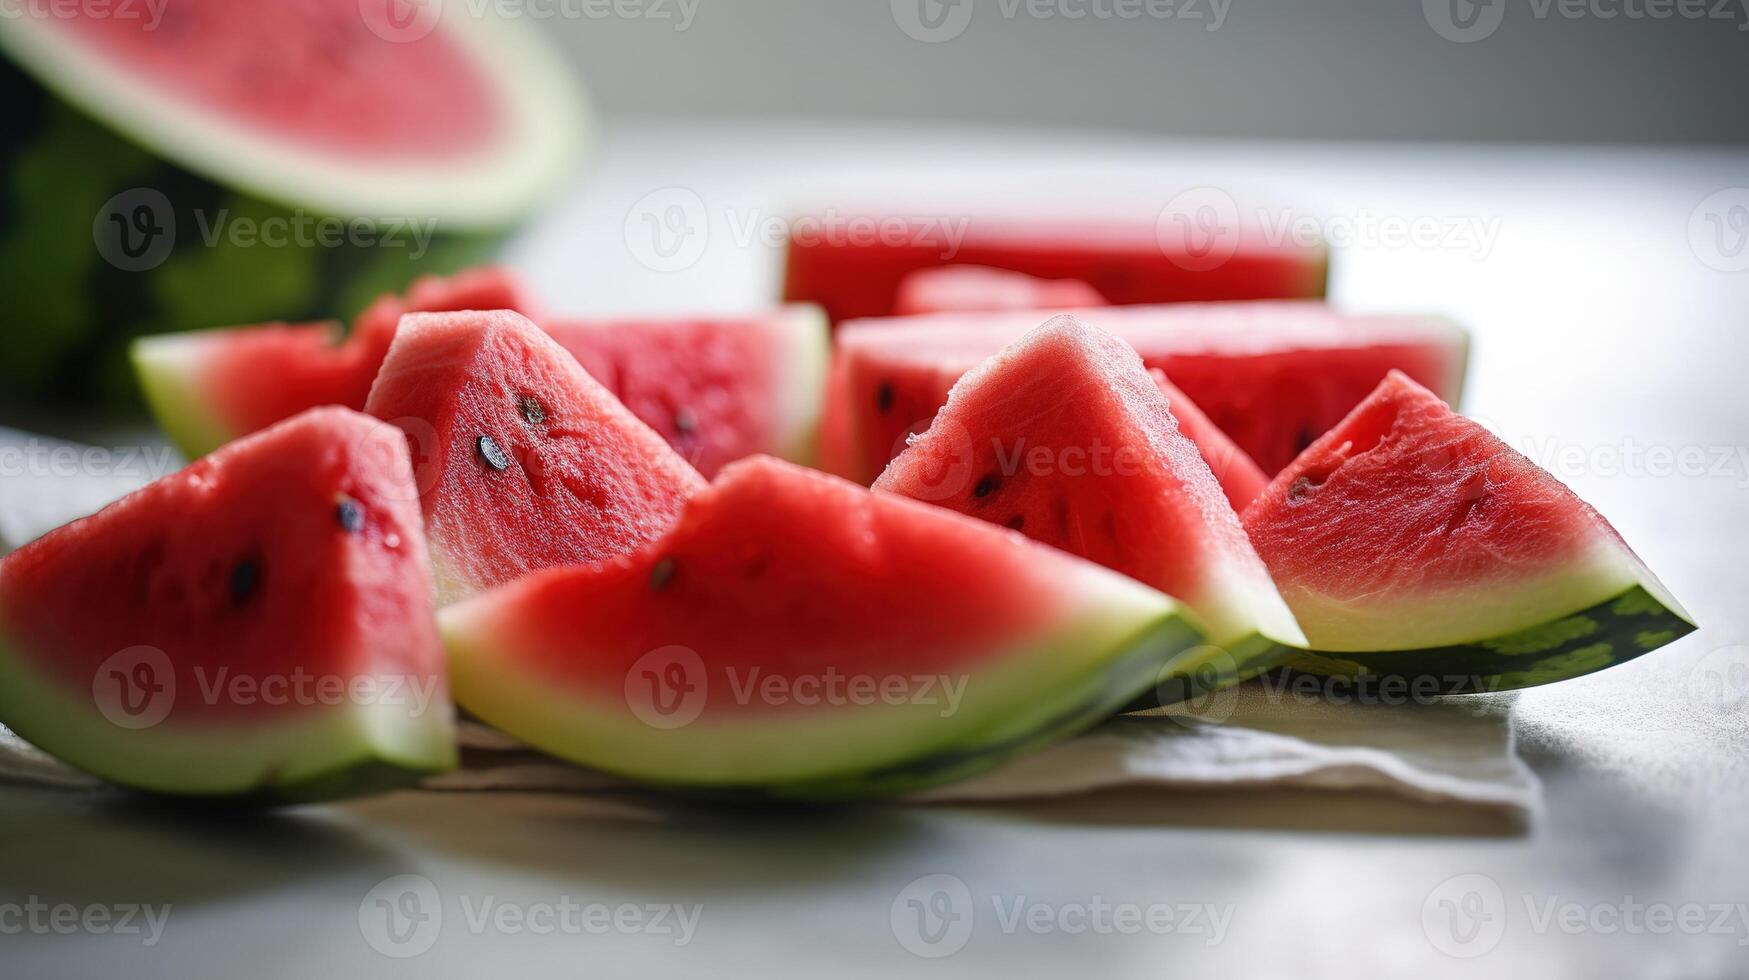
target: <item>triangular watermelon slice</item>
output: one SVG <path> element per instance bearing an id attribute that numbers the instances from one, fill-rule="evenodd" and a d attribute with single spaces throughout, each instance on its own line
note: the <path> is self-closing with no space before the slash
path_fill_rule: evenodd
<path id="1" fill-rule="evenodd" d="M 342 342 L 339 323 L 275 324 L 182 332 L 142 338 L 132 348 L 133 362 L 149 406 L 170 437 L 191 459 L 202 456 L 225 443 L 313 407 L 331 404 L 361 410 L 404 312 L 507 309 L 534 316 L 534 305 L 519 282 L 503 269 L 485 266 L 450 277 L 426 276 L 414 282 L 405 296 L 383 295 L 358 317 L 351 332 Z"/>
<path id="2" fill-rule="evenodd" d="M 801 303 L 766 312 L 706 316 L 550 318 L 541 325 L 598 380 L 708 478 L 731 461 L 760 453 L 802 462 L 811 461 L 815 448 L 829 352 L 829 330 L 820 308 Z"/>
<path id="3" fill-rule="evenodd" d="M 1283 471 L 1243 516 L 1246 528 L 1318 653 L 1293 659 L 1293 667 L 1320 673 L 1407 677 L 1449 692 L 1503 690 L 1580 676 L 1638 656 L 1694 630 L 1691 618 L 1600 515 L 1551 475 L 1401 373 L 1393 372 L 1366 401 Z"/>
<path id="4" fill-rule="evenodd" d="M 1131 347 L 1067 315 L 1050 320 L 959 380 L 929 429 L 918 436 L 875 483 L 874 488 L 933 503 L 1004 526 L 1119 571 L 1184 601 L 1204 620 L 1211 642 L 1253 650 L 1258 638 L 1297 645 L 1303 638 L 1197 447 L 1181 434 L 1164 395 Z"/>
<path id="5" fill-rule="evenodd" d="M 455 764 L 453 716 L 431 602 L 429 568 L 404 442 L 394 429 L 347 409 L 313 410 L 226 448 L 117 502 L 93 516 L 50 533 L 0 561 L 0 722 L 64 761 L 126 786 L 173 794 L 253 796 L 284 800 L 324 798 L 402 785 Z"/>
<path id="6" fill-rule="evenodd" d="M 1094 724 L 1149 687 L 1168 666 L 1204 652 L 1192 617 L 1164 595 L 1114 573 L 987 524 L 765 457 L 734 464 L 690 502 L 673 532 L 625 560 L 537 573 L 444 611 L 440 617 L 461 704 L 485 721 L 551 754 L 654 783 L 678 786 L 757 788 L 787 795 L 855 795 L 898 792 L 980 771 L 1014 753 Z"/>
<path id="7" fill-rule="evenodd" d="M 629 553 L 668 530 L 688 497 L 705 485 L 703 479 L 657 435 L 584 371 L 570 354 L 526 318 L 509 311 L 408 314 L 403 319 L 366 404 L 369 413 L 403 428 L 412 449 L 441 603 L 453 602 L 540 568 L 600 561 Z"/>
<path id="8" fill-rule="evenodd" d="M 893 312 L 900 316 L 947 312 L 970 312 L 1000 310 L 1074 309 L 1107 305 L 1105 299 L 1088 283 L 1075 279 L 1045 279 L 1007 270 L 974 265 L 953 265 L 918 270 L 904 277 L 898 284 Z"/>

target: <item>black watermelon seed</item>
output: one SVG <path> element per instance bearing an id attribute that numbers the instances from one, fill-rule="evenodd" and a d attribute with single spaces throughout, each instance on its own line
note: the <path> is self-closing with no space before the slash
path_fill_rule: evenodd
<path id="1" fill-rule="evenodd" d="M 688 409 L 682 408 L 674 414 L 674 426 L 677 432 L 682 435 L 689 435 L 697 429 L 698 423 L 695 414 Z"/>
<path id="2" fill-rule="evenodd" d="M 893 385 L 889 382 L 883 382 L 876 390 L 876 408 L 883 415 L 891 410 L 895 401 L 895 391 Z"/>
<path id="3" fill-rule="evenodd" d="M 490 436 L 483 435 L 477 438 L 476 447 L 478 452 L 482 459 L 494 470 L 502 471 L 508 468 L 509 461 L 503 450 L 499 446 Z"/>
<path id="4" fill-rule="evenodd" d="M 336 506 L 336 517 L 340 526 L 348 533 L 358 533 L 364 527 L 364 513 L 358 502 L 349 497 L 342 495 L 339 499 Z"/>
<path id="5" fill-rule="evenodd" d="M 257 589 L 260 577 L 260 569 L 255 559 L 246 559 L 233 568 L 229 581 L 231 595 L 234 602 L 240 604 L 246 601 Z"/>
<path id="6" fill-rule="evenodd" d="M 1016 515 L 1008 520 L 1005 524 L 1006 527 L 1016 531 L 1020 531 L 1024 528 L 1025 519 L 1024 515 Z"/>
<path id="7" fill-rule="evenodd" d="M 544 408 L 537 399 L 529 395 L 524 395 L 519 399 L 518 406 L 522 418 L 531 425 L 538 425 L 544 423 L 547 417 Z"/>
<path id="8" fill-rule="evenodd" d="M 973 494 L 975 498 L 984 498 L 995 492 L 999 485 L 998 477 L 994 474 L 984 476 L 974 487 Z"/>
<path id="9" fill-rule="evenodd" d="M 677 571 L 676 561 L 671 556 L 660 559 L 654 566 L 650 576 L 650 586 L 653 591 L 661 591 L 671 582 Z"/>
<path id="10" fill-rule="evenodd" d="M 1296 455 L 1306 450 L 1318 439 L 1321 433 L 1314 431 L 1308 427 L 1302 427 L 1297 434 L 1294 443 Z"/>

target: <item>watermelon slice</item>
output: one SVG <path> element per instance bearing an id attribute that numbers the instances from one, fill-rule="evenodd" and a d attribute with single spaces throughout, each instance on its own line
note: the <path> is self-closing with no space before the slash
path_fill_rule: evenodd
<path id="1" fill-rule="evenodd" d="M 978 266 L 954 265 L 917 270 L 900 281 L 894 305 L 895 315 L 914 315 L 944 312 L 970 312 L 1023 309 L 1063 309 L 1107 306 L 1105 299 L 1090 284 L 1074 279 L 1042 279 L 1017 272 Z"/>
<path id="2" fill-rule="evenodd" d="M 452 714 L 432 605 L 427 557 L 404 442 L 395 430 L 349 410 L 320 408 L 240 441 L 0 560 L 0 722 L 65 761 L 122 785 L 171 794 L 252 796 L 273 800 L 318 799 L 401 785 L 455 765 Z"/>
<path id="3" fill-rule="evenodd" d="M 453 602 L 543 567 L 596 562 L 626 554 L 667 531 L 687 498 L 705 484 L 701 477 L 656 434 L 587 374 L 564 349 L 526 318 L 508 311 L 409 314 L 404 317 L 367 402 L 367 411 L 404 429 L 412 449 L 441 604 Z"/>
<path id="4" fill-rule="evenodd" d="M 0 97 L 9 113 L 0 142 L 0 289 L 14 298 L 13 314 L 33 327 L 10 343 L 0 382 L 12 394 L 45 393 L 62 403 L 73 393 L 129 397 L 123 351 L 130 336 L 216 324 L 314 320 L 354 313 L 384 289 L 399 288 L 420 271 L 447 271 L 488 258 L 508 231 L 576 169 L 590 124 L 574 79 L 525 19 L 488 9 L 467 16 L 401 0 L 155 0 L 137 3 L 33 4 L 0 18 Z"/>
<path id="5" fill-rule="evenodd" d="M 1578 676 L 1639 656 L 1694 630 L 1693 621 L 1602 517 L 1552 476 L 1400 372 L 1393 372 L 1366 401 L 1283 471 L 1244 515 L 1245 526 L 1317 652 L 1294 658 L 1292 667 L 1316 673 L 1432 679 L 1446 692 L 1505 690 Z"/>
<path id="6" fill-rule="evenodd" d="M 1450 399 L 1458 398 L 1466 368 L 1467 336 L 1460 327 L 1440 317 L 1343 315 L 1320 303 L 1263 302 L 1073 310 L 1076 317 L 1115 334 L 1136 349 L 1148 367 L 1160 370 L 1267 474 L 1272 476 L 1357 404 L 1395 367 Z M 828 394 L 827 431 L 821 446 L 835 472 L 866 483 L 901 449 L 906 433 L 926 427 L 956 377 L 1039 324 L 1040 315 L 1031 311 L 927 316 L 854 321 L 841 327 Z"/>
<path id="7" fill-rule="evenodd" d="M 811 461 L 815 446 L 829 351 L 826 322 L 817 306 L 795 305 L 768 313 L 741 316 L 647 319 L 580 319 L 544 321 L 544 328 L 637 416 L 652 427 L 708 478 L 730 461 L 755 454 L 773 455 L 801 462 Z"/>
<path id="8" fill-rule="evenodd" d="M 1181 433 L 1193 443 L 1214 475 L 1229 503 L 1237 511 L 1241 511 L 1262 492 L 1270 481 L 1253 460 L 1213 423 L 1191 399 L 1171 384 L 1162 371 L 1149 370 L 1150 376 L 1165 397 Z"/>
<path id="9" fill-rule="evenodd" d="M 893 315 L 901 281 L 918 270 L 954 265 L 994 267 L 1045 279 L 1080 279 L 1111 304 L 1130 304 L 1324 297 L 1328 272 L 1328 249 L 1291 242 L 1276 244 L 1251 230 L 1213 254 L 1160 235 L 1155 223 L 1068 222 L 1052 220 L 1028 222 L 977 220 L 960 223 L 957 243 L 946 235 L 923 234 L 924 225 L 915 220 L 863 214 L 855 217 L 805 216 L 791 222 L 784 293 L 787 301 L 819 303 L 835 323 L 854 318 Z M 920 234 L 902 237 L 832 233 L 835 228 L 859 228 L 918 227 Z M 951 229 L 956 222 L 943 218 L 940 226 Z"/>
<path id="10" fill-rule="evenodd" d="M 730 465 L 715 484 L 692 499 L 672 533 L 625 560 L 542 572 L 443 611 L 440 618 L 461 703 L 480 718 L 547 753 L 669 787 L 749 787 L 801 796 L 891 793 L 970 774 L 1014 753 L 1095 723 L 1151 685 L 1164 666 L 1205 655 L 1190 615 L 1154 590 L 1001 529 L 765 457 Z"/>
<path id="11" fill-rule="evenodd" d="M 1055 317 L 959 380 L 929 429 L 917 437 L 874 484 L 874 488 L 933 503 L 1019 531 L 1035 539 L 1112 568 L 1182 600 L 1202 618 L 1210 641 L 1264 654 L 1273 644 L 1256 644 L 1258 635 L 1278 643 L 1302 644 L 1303 638 L 1197 447 L 1181 434 L 1165 398 L 1132 349 L 1119 340 L 1068 316 Z"/>
<path id="12" fill-rule="evenodd" d="M 313 407 L 330 404 L 361 410 L 404 312 L 507 309 L 533 315 L 534 305 L 519 282 L 503 269 L 483 267 L 447 278 L 428 276 L 414 282 L 405 296 L 383 295 L 359 316 L 350 335 L 341 342 L 339 323 L 281 324 L 181 332 L 140 339 L 133 344 L 133 362 L 147 401 L 168 435 L 192 459 L 235 439 Z"/>

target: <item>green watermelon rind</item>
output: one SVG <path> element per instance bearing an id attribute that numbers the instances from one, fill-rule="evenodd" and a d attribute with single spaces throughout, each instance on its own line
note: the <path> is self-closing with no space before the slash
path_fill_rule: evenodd
<path id="1" fill-rule="evenodd" d="M 243 435 L 220 422 L 218 409 L 203 399 L 204 385 L 200 382 L 204 357 L 213 339 L 211 331 L 191 331 L 136 339 L 130 346 L 129 357 L 148 408 L 173 443 L 190 459 L 198 458 Z"/>
<path id="2" fill-rule="evenodd" d="M 882 796 L 914 790 L 985 771 L 1009 757 L 1092 726 L 1154 686 L 1174 663 L 1205 644 L 1203 626 L 1187 608 L 1151 589 L 1089 565 L 1085 572 L 1100 579 L 1084 610 L 1031 645 L 986 658 L 967 678 L 960 714 L 944 719 L 911 705 L 836 706 L 814 718 L 779 718 L 767 725 L 730 725 L 689 733 L 686 739 L 652 750 L 673 733 L 656 730 L 630 714 L 623 703 L 555 693 L 551 684 L 504 669 L 490 647 L 503 638 L 484 637 L 472 625 L 472 603 L 449 607 L 438 614 L 458 703 L 481 720 L 546 753 L 670 792 L 821 799 Z M 705 772 L 697 750 L 707 748 L 719 757 L 758 759 L 761 773 Z M 806 752 L 781 762 L 772 761 L 773 746 L 806 746 Z M 670 771 L 676 758 L 695 769 L 687 774 Z M 490 593 L 473 602 L 490 603 Z"/>
<path id="3" fill-rule="evenodd" d="M 777 435 L 773 455 L 804 465 L 813 465 L 816 459 L 831 353 L 830 324 L 823 309 L 815 304 L 788 304 L 779 313 L 783 326 L 777 375 L 785 380 L 776 395 L 779 400 L 775 415 L 784 427 Z"/>
<path id="4" fill-rule="evenodd" d="M 1501 636 L 1472 643 L 1391 651 L 1294 651 L 1281 664 L 1290 671 L 1373 682 L 1387 678 L 1409 682 L 1418 689 L 1435 687 L 1443 694 L 1491 693 L 1528 688 L 1575 678 L 1633 660 L 1697 630 L 1682 611 L 1673 608 L 1643 585 L 1636 585 L 1591 606 Z"/>
<path id="5" fill-rule="evenodd" d="M 293 804 L 353 797 L 413 786 L 427 776 L 454 769 L 458 765 L 452 713 L 446 704 L 433 703 L 419 720 L 395 716 L 390 706 L 312 707 L 310 723 L 268 723 L 258 718 L 241 719 L 235 726 L 216 725 L 195 730 L 172 730 L 173 718 L 151 728 L 132 730 L 114 725 L 99 712 L 89 691 L 82 696 L 43 681 L 20 654 L 0 623 L 0 720 L 20 737 L 67 764 L 106 781 L 138 791 L 167 796 L 213 798 L 240 803 Z"/>

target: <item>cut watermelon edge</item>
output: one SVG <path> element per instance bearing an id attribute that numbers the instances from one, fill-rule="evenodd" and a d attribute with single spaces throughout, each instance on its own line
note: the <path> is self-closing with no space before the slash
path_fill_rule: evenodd
<path id="1" fill-rule="evenodd" d="M 122 728 L 102 716 L 88 690 L 83 696 L 42 681 L 40 673 L 28 669 L 0 623 L 0 711 L 10 728 L 32 745 L 52 746 L 52 754 L 67 764 L 124 787 L 163 795 L 210 796 L 275 803 L 314 802 L 409 786 L 425 776 L 456 768 L 457 756 L 452 712 L 446 700 L 431 703 L 421 717 L 411 718 L 403 706 L 380 704 L 325 708 L 305 722 L 241 717 L 236 723 L 176 731 L 166 725 L 136 729 Z"/>

